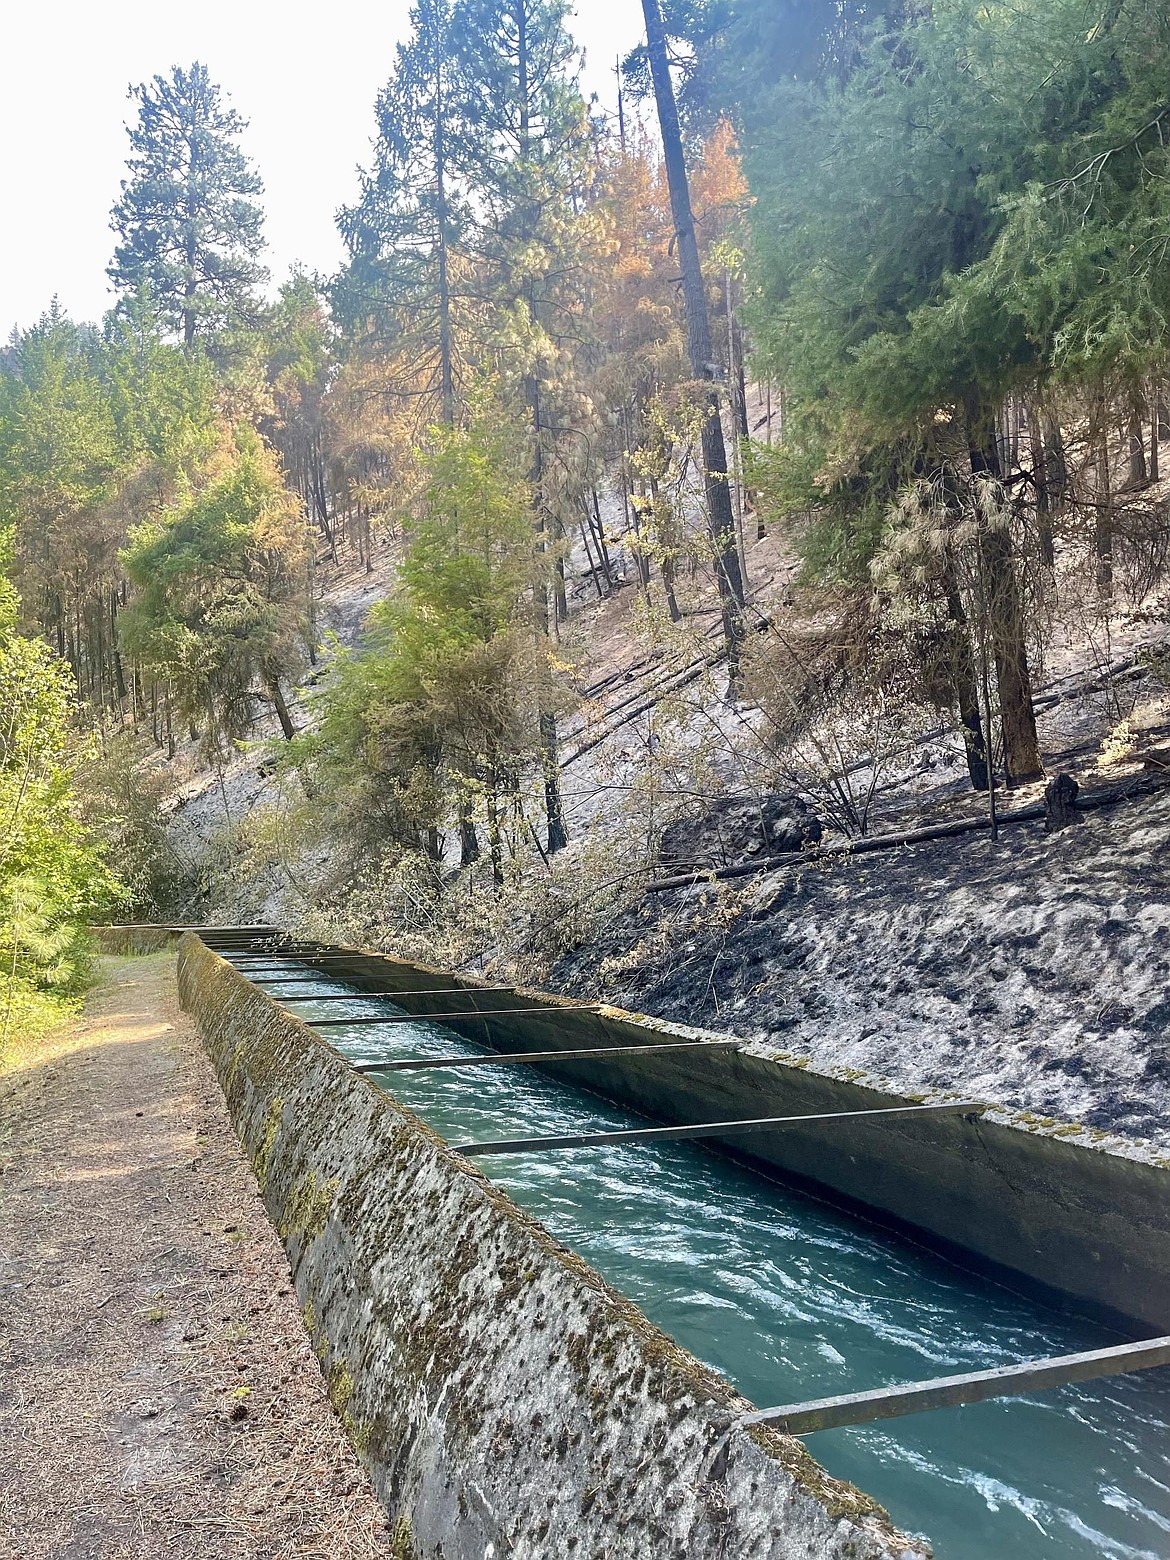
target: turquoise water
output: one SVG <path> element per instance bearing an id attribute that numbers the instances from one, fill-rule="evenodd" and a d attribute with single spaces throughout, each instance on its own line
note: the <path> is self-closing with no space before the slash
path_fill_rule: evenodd
<path id="1" fill-rule="evenodd" d="M 1107 1345 L 1117 1338 L 969 1274 L 904 1240 L 763 1179 L 689 1143 L 485 1157 L 477 1165 L 684 1346 L 723 1374 L 760 1407 Z M 822 1465 L 880 1499 L 903 1530 L 928 1536 L 940 1560 L 1170 1560 L 1170 1369 L 809 1436 L 805 1444 Z M 372 1075 L 451 1142 L 619 1128 L 641 1119 L 593 1094 L 558 1084 L 530 1065 Z M 325 1029 L 328 1039 L 355 1062 L 483 1052 L 440 1024 L 421 1022 Z M 402 1011 L 389 1002 L 365 998 L 349 1003 L 296 1003 L 293 1010 L 308 1021 Z M 345 993 L 347 984 L 313 976 L 273 993 Z"/>

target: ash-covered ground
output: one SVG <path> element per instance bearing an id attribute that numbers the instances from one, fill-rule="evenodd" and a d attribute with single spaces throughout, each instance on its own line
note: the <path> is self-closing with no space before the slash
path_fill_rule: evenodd
<path id="1" fill-rule="evenodd" d="M 738 883 L 652 894 L 553 969 L 551 985 L 670 1019 L 730 1031 L 813 1059 L 817 1065 L 862 1069 L 910 1092 L 937 1085 L 1112 1131 L 1165 1140 L 1170 1126 L 1170 795 L 1168 790 L 1085 815 L 1082 823 L 1048 836 L 1041 823 L 1007 826 L 996 843 L 978 834 L 851 858 L 798 858 L 793 865 Z"/>

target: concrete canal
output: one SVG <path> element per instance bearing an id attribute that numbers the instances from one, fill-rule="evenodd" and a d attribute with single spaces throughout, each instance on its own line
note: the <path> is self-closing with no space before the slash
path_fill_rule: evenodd
<path id="1" fill-rule="evenodd" d="M 640 1307 L 651 1320 L 760 1406 L 788 1402 L 1103 1346 L 1117 1337 L 976 1275 L 884 1229 L 764 1178 L 694 1144 L 668 1142 L 494 1156 L 478 1161 L 494 1183 Z M 1082 1560 L 1103 1555 L 1125 1560 L 1164 1560 L 1170 1548 L 1170 1371 L 1156 1371 L 808 1436 L 805 1445 L 825 1468 L 879 1499 L 904 1531 L 928 1536 L 941 1560 Z M 475 1054 L 483 1049 L 435 1021 L 348 1024 L 351 1017 L 401 1019 L 403 1008 L 289 961 L 247 966 L 248 977 L 290 1006 L 340 1051 L 450 1142 L 615 1129 L 642 1124 L 642 1118 L 598 1095 L 561 1084 L 531 1065 L 378 1073 L 379 1060 Z"/>

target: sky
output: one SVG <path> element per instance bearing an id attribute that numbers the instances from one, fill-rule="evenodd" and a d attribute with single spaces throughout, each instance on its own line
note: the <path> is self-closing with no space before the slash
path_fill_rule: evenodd
<path id="1" fill-rule="evenodd" d="M 369 159 L 375 95 L 390 73 L 395 45 L 408 31 L 409 0 L 331 0 L 308 7 L 262 5 L 253 0 L 203 0 L 196 6 L 157 0 L 116 0 L 112 6 L 80 0 L 30 0 L 5 22 L 5 70 L 0 92 L 0 211 L 4 217 L 0 257 L 0 337 L 34 323 L 55 293 L 75 320 L 98 319 L 113 301 L 105 274 L 114 243 L 108 224 L 129 147 L 124 125 L 136 115 L 126 89 L 180 63 L 203 62 L 249 125 L 243 144 L 265 182 L 267 262 L 278 282 L 296 262 L 313 271 L 332 272 L 342 257 L 333 214 L 357 194 L 357 167 Z M 637 0 L 577 0 L 573 33 L 586 50 L 585 88 L 610 109 L 616 106 L 614 59 L 641 40 L 641 14 Z"/>

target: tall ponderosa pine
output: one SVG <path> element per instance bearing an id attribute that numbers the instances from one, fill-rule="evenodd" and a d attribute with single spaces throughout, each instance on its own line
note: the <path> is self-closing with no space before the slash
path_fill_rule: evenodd
<path id="1" fill-rule="evenodd" d="M 221 103 L 221 92 L 201 63 L 130 89 L 139 107 L 138 123 L 128 129 L 133 153 L 128 163 L 130 177 L 122 183 L 122 197 L 113 209 L 112 223 L 119 240 L 108 274 L 119 289 L 132 291 L 148 282 L 160 308 L 187 344 L 224 326 L 253 319 L 256 312 L 255 290 L 268 276 L 257 260 L 263 248 L 262 211 L 255 198 L 262 193 L 262 182 L 237 143 L 247 121 Z"/>
<path id="2" fill-rule="evenodd" d="M 701 454 L 711 541 L 732 685 L 738 680 L 743 630 L 744 587 L 737 547 L 726 451 L 717 391 L 711 381 L 715 372 L 706 292 L 698 250 L 677 106 L 671 77 L 665 30 L 658 0 L 642 0 L 647 32 L 647 52 L 663 142 L 664 156 L 682 280 L 688 352 L 693 379 L 709 384 L 704 399 L 705 414 L 701 426 Z"/>
<path id="3" fill-rule="evenodd" d="M 985 284 L 956 290 L 990 252 L 1003 226 L 1002 193 L 1036 166 L 1037 144 L 1026 121 L 1032 106 L 1005 113 L 1005 104 L 1051 94 L 1055 78 L 1038 71 L 1028 93 L 1005 62 L 1020 40 L 1002 12 L 970 7 L 907 9 L 908 20 L 891 26 L 897 7 L 854 7 L 833 16 L 818 47 L 806 24 L 798 26 L 792 56 L 805 73 L 777 80 L 773 65 L 786 22 L 760 0 L 742 0 L 727 56 L 738 60 L 759 294 L 754 323 L 767 359 L 791 392 L 795 457 L 811 479 L 803 503 L 845 519 L 840 538 L 853 568 L 882 531 L 881 514 L 902 485 L 924 477 L 936 482 L 955 515 L 974 518 L 978 532 L 979 617 L 986 620 L 995 667 L 1008 776 L 1022 782 L 1041 771 L 1032 702 L 1018 528 L 1004 526 L 1013 507 L 985 501 L 1005 474 L 995 440 L 997 413 L 1007 393 L 1035 376 L 1040 366 L 1036 338 L 1016 311 Z M 959 605 L 948 560 L 939 579 L 940 593 Z M 968 729 L 973 691 L 955 688 Z M 983 760 L 969 731 L 972 778 Z M 956 636 L 967 631 L 951 612 Z"/>
<path id="4" fill-rule="evenodd" d="M 449 0 L 421 0 L 411 11 L 413 34 L 407 43 L 399 45 L 394 73 L 376 103 L 378 133 L 373 170 L 365 176 L 359 204 L 343 210 L 338 221 L 350 255 L 349 264 L 333 286 L 337 313 L 352 325 L 371 327 L 377 339 L 389 346 L 404 383 L 396 387 L 420 399 L 420 420 L 454 423 L 456 407 L 456 346 L 452 295 L 455 252 L 466 217 L 460 171 L 463 143 L 460 96 L 453 54 Z"/>
<path id="5" fill-rule="evenodd" d="M 574 421 L 574 356 L 587 335 L 586 258 L 591 243 L 593 217 L 581 213 L 590 167 L 591 144 L 586 108 L 578 87 L 579 55 L 567 29 L 565 0 L 456 0 L 452 34 L 459 40 L 461 82 L 480 217 L 476 240 L 499 321 L 496 346 L 501 366 L 528 410 L 533 458 L 529 474 L 538 551 L 549 561 L 565 525 L 554 495 L 554 447 Z M 541 715 L 549 850 L 561 849 L 566 839 L 560 792 L 555 714 L 547 709 Z M 559 607 L 563 599 L 563 578 L 556 568 L 544 575 L 536 591 L 536 629 L 543 638 L 551 632 L 549 573 L 555 578 Z"/>

